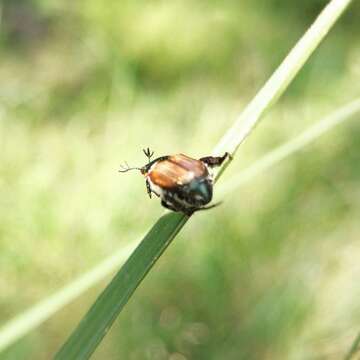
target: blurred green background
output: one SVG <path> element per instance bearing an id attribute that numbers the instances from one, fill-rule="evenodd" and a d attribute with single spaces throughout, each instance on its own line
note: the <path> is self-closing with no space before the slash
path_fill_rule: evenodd
<path id="1" fill-rule="evenodd" d="M 194 157 L 207 155 L 246 104 L 258 90 L 327 2 L 320 0 L 167 1 L 33 0 L 2 0 L 1 4 L 0 75 L 0 325 L 58 289 L 146 231 L 163 212 L 158 201 L 148 199 L 143 178 L 135 173 L 121 175 L 116 172 L 123 159 L 135 166 L 143 165 L 146 160 L 140 149 L 149 146 L 159 155 L 183 152 Z M 149 359 L 153 360 L 220 359 L 339 359 L 348 349 L 360 325 L 360 228 L 360 121 L 359 117 L 324 136 L 315 144 L 280 164 L 227 197 L 221 206 L 193 217 L 137 291 L 96 353 L 94 359 Z M 360 94 L 360 3 L 355 1 L 285 94 L 242 148 L 223 178 L 231 177 L 278 145 L 288 140 L 322 117 Z M 110 278 L 87 293 L 0 355 L 1 359 L 49 359 L 64 341 Z"/>

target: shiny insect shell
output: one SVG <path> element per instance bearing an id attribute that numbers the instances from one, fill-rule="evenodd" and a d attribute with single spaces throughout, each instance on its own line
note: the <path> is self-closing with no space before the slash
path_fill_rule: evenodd
<path id="1" fill-rule="evenodd" d="M 151 161 L 152 153 L 147 149 L 143 151 L 149 160 L 148 164 L 140 168 L 123 168 L 119 171 L 124 172 L 133 169 L 138 169 L 145 176 L 148 195 L 151 198 L 152 193 L 161 198 L 161 204 L 168 209 L 190 215 L 195 211 L 212 208 L 214 205 L 205 207 L 212 200 L 213 192 L 213 180 L 212 173 L 210 168 L 221 165 L 228 155 L 226 152 L 223 157 L 215 157 L 209 156 L 198 159 L 194 159 L 186 155 L 182 154 L 162 156 Z"/>

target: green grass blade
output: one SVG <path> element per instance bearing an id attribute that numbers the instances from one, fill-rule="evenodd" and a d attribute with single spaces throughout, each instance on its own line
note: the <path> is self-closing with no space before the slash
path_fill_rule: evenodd
<path id="1" fill-rule="evenodd" d="M 348 353 L 345 357 L 344 360 L 349 360 L 354 359 L 354 357 L 358 352 L 359 354 L 360 348 L 360 332 L 355 339 Z"/>
<path id="2" fill-rule="evenodd" d="M 352 118 L 356 114 L 360 112 L 360 98 L 345 105 L 319 121 L 296 137 L 271 151 L 253 164 L 237 175 L 235 175 L 221 185 L 216 194 L 221 198 L 227 194 L 232 192 L 242 185 L 248 182 L 256 176 L 271 168 L 276 164 L 296 152 L 302 149 L 317 139 L 324 134 L 343 122 Z"/>
<path id="3" fill-rule="evenodd" d="M 111 282 L 96 301 L 73 334 L 64 345 L 54 359 L 85 359 L 89 358 L 110 327 L 141 281 L 189 218 L 187 216 L 177 213 L 167 213 L 158 220 Z"/>
<path id="4" fill-rule="evenodd" d="M 179 214 L 166 214 L 155 224 L 123 267 L 91 308 L 77 328 L 57 354 L 55 359 L 85 359 L 89 358 L 121 310 L 146 274 L 154 264 L 178 232 L 186 222 L 188 218 Z M 258 122 L 263 113 L 278 99 L 324 37 L 352 0 L 332 0 L 320 15 L 269 80 L 224 137 L 214 151 L 220 153 L 227 151 L 234 154 L 238 147 Z M 217 179 L 228 164 L 226 163 L 217 174 Z"/>
<path id="5" fill-rule="evenodd" d="M 332 0 L 328 4 L 294 47 L 285 58 L 280 65 L 253 99 L 239 116 L 233 125 L 221 139 L 214 150 L 214 154 L 220 154 L 227 151 L 234 155 L 240 145 L 247 137 L 259 122 L 260 117 L 275 103 L 284 92 L 295 77 L 341 15 L 353 0 Z"/>

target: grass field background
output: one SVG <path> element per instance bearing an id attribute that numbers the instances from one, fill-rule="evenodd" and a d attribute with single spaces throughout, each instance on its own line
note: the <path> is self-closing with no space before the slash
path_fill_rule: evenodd
<path id="1" fill-rule="evenodd" d="M 3 0 L 1 4 L 0 68 L 0 325 L 91 268 L 118 249 L 141 236 L 163 211 L 158 201 L 148 199 L 143 178 L 137 174 L 120 174 L 116 171 L 123 159 L 138 167 L 146 162 L 141 148 L 150 147 L 159 155 L 182 152 L 195 157 L 206 156 L 245 105 L 259 89 L 327 2 L 310 0 L 298 2 L 281 0 L 241 1 L 111 1 L 87 0 L 57 2 L 41 0 L 25 1 Z M 349 348 L 360 327 L 360 248 L 359 244 L 360 192 L 360 119 L 359 115 L 350 122 L 334 130 L 300 153 L 283 162 L 225 198 L 222 205 L 210 211 L 200 213 L 191 220 L 136 293 L 95 355 L 93 359 L 172 359 L 340 359 Z M 240 172 L 270 150 L 295 136 L 360 93 L 359 4 L 355 2 L 312 58 L 286 94 L 242 147 L 222 181 Z M 105 280 L 0 355 L 1 359 L 49 359 L 60 346 L 105 285 Z"/>

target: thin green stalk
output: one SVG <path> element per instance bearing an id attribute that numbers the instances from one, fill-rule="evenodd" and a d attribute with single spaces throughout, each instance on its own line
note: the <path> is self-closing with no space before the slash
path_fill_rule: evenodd
<path id="1" fill-rule="evenodd" d="M 158 220 L 117 274 L 96 301 L 77 328 L 74 333 L 56 355 L 54 359 L 88 359 L 96 348 L 99 343 L 108 331 L 121 310 L 127 302 L 144 277 L 171 242 L 176 235 L 184 225 L 189 218 L 179 213 L 167 213 Z"/>
<path id="2" fill-rule="evenodd" d="M 360 332 L 355 339 L 348 353 L 345 357 L 344 360 L 349 360 L 354 359 L 354 357 L 358 352 L 359 354 L 360 348 Z"/>
<path id="3" fill-rule="evenodd" d="M 217 195 L 221 198 L 247 182 L 259 174 L 270 168 L 295 152 L 300 150 L 311 143 L 322 135 L 343 122 L 351 118 L 360 112 L 360 98 L 349 103 L 337 110 L 318 122 L 290 141 L 278 147 L 264 156 L 246 169 L 225 182 L 221 186 L 217 191 Z"/>
<path id="4" fill-rule="evenodd" d="M 259 122 L 260 119 L 281 96 L 315 50 L 341 15 L 353 0 L 332 0 L 323 10 L 313 24 L 309 28 L 266 83 L 244 110 L 238 117 L 233 125 L 221 139 L 213 151 L 214 154 L 221 154 L 226 151 L 234 156 L 239 147 Z M 227 162 L 219 171 L 219 176 L 225 169 L 229 163 Z"/>

